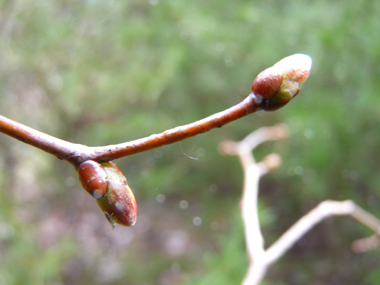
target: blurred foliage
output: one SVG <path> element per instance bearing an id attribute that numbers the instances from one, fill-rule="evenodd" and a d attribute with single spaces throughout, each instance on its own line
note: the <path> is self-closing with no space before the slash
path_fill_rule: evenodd
<path id="1" fill-rule="evenodd" d="M 301 52 L 313 57 L 313 71 L 297 98 L 284 108 L 274 113 L 259 112 L 216 130 L 176 144 L 118 160 L 118 164 L 125 174 L 139 201 L 139 218 L 136 227 L 112 230 L 92 199 L 81 188 L 72 167 L 40 151 L 2 135 L 0 141 L 0 284 L 238 284 L 244 275 L 247 262 L 238 205 L 241 194 L 242 174 L 237 158 L 219 156 L 216 145 L 223 139 L 239 140 L 255 129 L 280 122 L 288 124 L 291 131 L 290 139 L 260 146 L 255 153 L 258 159 L 273 151 L 280 153 L 285 161 L 279 169 L 262 180 L 260 209 L 264 234 L 268 245 L 301 216 L 323 199 L 351 199 L 380 218 L 379 141 L 380 91 L 380 2 L 375 0 L 265 1 L 180 1 L 176 0 L 122 1 L 89 1 L 0 0 L 0 111 L 2 115 L 66 140 L 93 146 L 118 143 L 139 138 L 200 119 L 238 103 L 249 94 L 251 81 L 262 70 L 288 55 Z M 350 253 L 350 242 L 371 232 L 347 218 L 337 218 L 323 223 L 305 237 L 268 272 L 265 284 L 378 284 L 379 251 L 358 255 Z"/>

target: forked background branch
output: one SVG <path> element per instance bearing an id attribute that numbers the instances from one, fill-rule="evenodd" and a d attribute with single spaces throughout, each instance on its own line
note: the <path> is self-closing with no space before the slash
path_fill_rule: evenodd
<path id="1" fill-rule="evenodd" d="M 252 152 L 255 147 L 264 142 L 282 139 L 286 137 L 288 133 L 288 128 L 282 124 L 271 127 L 264 127 L 253 132 L 240 142 L 225 141 L 221 142 L 219 148 L 222 154 L 227 155 L 236 155 L 240 160 L 244 174 L 243 193 L 241 203 L 241 209 L 245 232 L 246 245 L 249 262 L 249 266 L 245 277 L 242 284 L 247 285 L 259 284 L 264 277 L 269 267 L 281 257 L 301 238 L 312 228 L 323 220 L 332 216 L 349 216 L 371 229 L 375 233 L 373 236 L 355 241 L 352 245 L 352 250 L 357 253 L 373 249 L 379 244 L 380 228 L 380 220 L 374 216 L 358 206 L 352 200 L 340 201 L 335 201 L 327 200 L 321 203 L 301 218 L 269 247 L 265 250 L 264 243 L 264 239 L 261 232 L 258 213 L 258 203 L 259 181 L 261 176 L 278 167 L 281 163 L 281 159 L 279 155 L 275 154 L 270 154 L 261 162 L 257 163 L 254 158 Z"/>

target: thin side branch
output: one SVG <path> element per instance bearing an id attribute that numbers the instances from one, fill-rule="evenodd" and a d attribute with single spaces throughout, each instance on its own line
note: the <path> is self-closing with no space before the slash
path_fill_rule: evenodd
<path id="1" fill-rule="evenodd" d="M 340 201 L 332 201 L 329 200 L 322 202 L 299 220 L 290 228 L 270 247 L 266 250 L 267 256 L 266 261 L 268 265 L 274 263 L 302 237 L 312 228 L 323 220 L 330 217 L 345 215 L 350 216 L 359 222 L 368 227 L 376 233 L 378 233 L 380 226 L 380 220 L 375 217 L 374 216 L 358 206 L 352 200 Z"/>
<path id="2" fill-rule="evenodd" d="M 0 115 L 0 132 L 4 133 L 16 139 L 25 143 L 33 146 L 51 154 L 55 156 L 60 159 L 66 160 L 70 162 L 75 161 L 79 157 L 83 156 L 83 154 L 87 151 L 88 147 L 84 145 L 76 144 L 62 140 L 39 131 L 12 120 Z"/>
<path id="3" fill-rule="evenodd" d="M 56 156 L 57 158 L 68 161 L 77 167 L 84 161 L 89 160 L 94 160 L 100 162 L 104 162 L 156 148 L 165 145 L 180 141 L 196 135 L 224 125 L 263 108 L 261 102 L 256 102 L 254 96 L 250 94 L 244 101 L 226 110 L 210 116 L 204 119 L 182 126 L 177 127 L 166 131 L 133 141 L 119 144 L 100 147 L 88 147 L 84 145 L 76 144 L 65 141 L 46 134 L 9 119 L 0 115 L 0 131 L 14 138 L 31 145 Z"/>
<path id="4" fill-rule="evenodd" d="M 224 111 L 220 112 L 198 121 L 171 129 L 159 134 L 154 134 L 148 137 L 129 142 L 116 145 L 101 147 L 92 147 L 87 159 L 90 159 L 100 161 L 107 161 L 145 151 L 180 141 L 189 138 L 198 134 L 207 132 L 215 128 L 219 128 L 230 122 L 236 120 L 256 111 L 261 110 L 261 105 L 255 101 L 255 97 L 250 94 L 244 101 Z"/>
<path id="5" fill-rule="evenodd" d="M 0 131 L 28 144 L 32 145 L 54 155 L 60 159 L 66 160 L 73 164 L 77 169 L 82 162 L 88 160 L 92 160 L 100 162 L 105 162 L 152 149 L 183 140 L 196 135 L 224 125 L 235 120 L 261 109 L 273 111 L 285 106 L 290 100 L 298 94 L 301 86 L 306 80 L 310 73 L 312 62 L 310 56 L 303 54 L 294 54 L 279 61 L 274 66 L 263 71 L 256 77 L 251 87 L 252 93 L 242 102 L 233 107 L 193 123 L 171 129 L 159 134 L 155 134 L 148 137 L 120 144 L 101 147 L 88 147 L 81 145 L 69 143 L 51 136 L 45 134 L 1 116 L 0 119 Z"/>

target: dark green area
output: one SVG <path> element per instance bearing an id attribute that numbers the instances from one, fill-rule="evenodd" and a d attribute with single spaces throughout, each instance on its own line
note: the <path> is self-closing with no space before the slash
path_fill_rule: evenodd
<path id="1" fill-rule="evenodd" d="M 284 165 L 262 180 L 260 202 L 264 236 L 268 246 L 303 214 L 325 199 L 351 200 L 380 218 L 380 150 L 380 91 L 380 0 L 318 1 L 193 1 L 171 0 L 130 1 L 51 1 L 35 0 L 1 1 L 0 7 L 0 114 L 63 139 L 92 146 L 118 143 L 139 138 L 200 119 L 238 103 L 249 94 L 252 81 L 259 72 L 286 56 L 296 53 L 309 54 L 313 59 L 313 69 L 300 94 L 285 107 L 275 112 L 253 114 L 221 128 L 176 144 L 118 160 L 117 164 L 127 177 L 139 203 L 139 223 L 133 228 L 111 228 L 90 196 L 81 189 L 74 170 L 70 165 L 38 150 L 0 134 L 0 284 L 239 284 L 245 273 L 247 260 L 238 204 L 241 196 L 242 172 L 237 158 L 219 156 L 217 144 L 224 139 L 239 140 L 257 128 L 282 122 L 288 124 L 292 135 L 288 139 L 260 146 L 255 153 L 259 159 L 271 152 L 281 153 Z M 370 231 L 348 218 L 332 218 L 314 229 L 269 270 L 264 284 L 378 284 L 380 256 L 377 250 L 361 255 L 350 253 L 352 240 L 370 235 Z M 194 217 L 202 218 L 201 226 L 193 226 Z M 187 209 L 180 209 L 180 201 L 188 201 Z M 165 197 L 164 203 L 156 202 Z"/>

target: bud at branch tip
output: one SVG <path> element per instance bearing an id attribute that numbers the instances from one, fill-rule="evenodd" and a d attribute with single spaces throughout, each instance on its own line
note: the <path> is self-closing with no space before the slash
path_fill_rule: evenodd
<path id="1" fill-rule="evenodd" d="M 267 111 L 271 111 L 276 110 L 287 104 L 289 101 L 299 93 L 300 88 L 309 76 L 312 64 L 312 60 L 310 56 L 303 54 L 295 54 L 284 58 L 271 67 L 268 68 L 261 72 L 254 80 L 251 87 L 252 92 L 252 96 L 256 103 L 261 104 L 263 109 Z"/>

